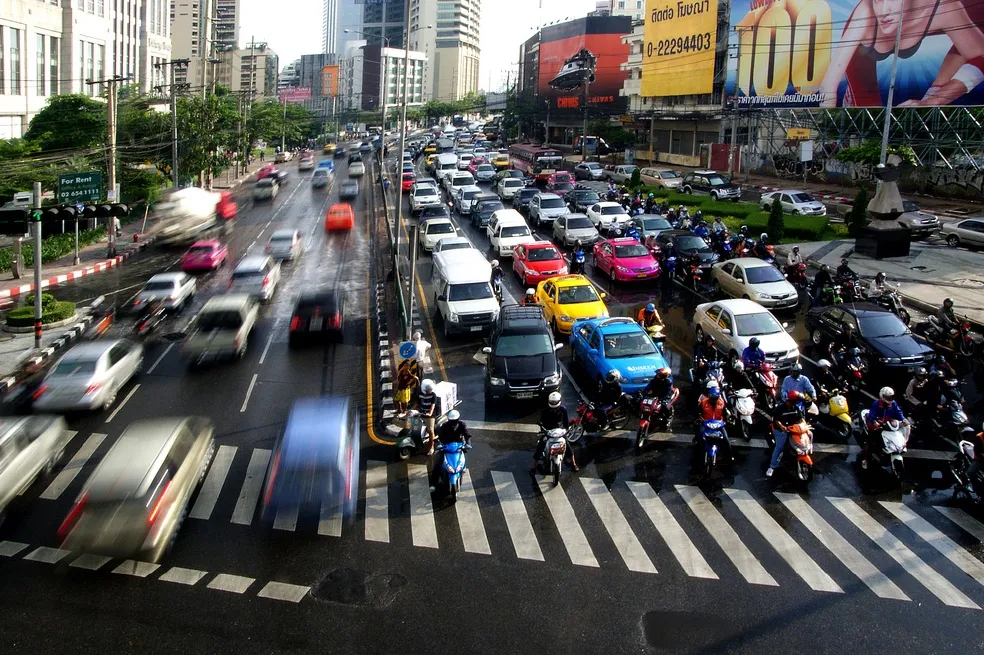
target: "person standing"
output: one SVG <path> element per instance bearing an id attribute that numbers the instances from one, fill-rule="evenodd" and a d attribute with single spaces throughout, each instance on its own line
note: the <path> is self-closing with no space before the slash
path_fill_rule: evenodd
<path id="1" fill-rule="evenodd" d="M 403 418 L 407 415 L 412 391 L 416 386 L 419 380 L 415 371 L 414 360 L 406 360 L 400 363 L 398 370 L 395 398 L 399 418 Z"/>
<path id="2" fill-rule="evenodd" d="M 420 386 L 420 392 L 418 396 L 419 410 L 425 424 L 426 432 L 428 433 L 430 442 L 428 455 L 432 456 L 435 448 L 436 434 L 435 425 L 436 421 L 437 399 L 434 389 L 435 386 L 433 381 L 429 379 L 424 379 Z"/>

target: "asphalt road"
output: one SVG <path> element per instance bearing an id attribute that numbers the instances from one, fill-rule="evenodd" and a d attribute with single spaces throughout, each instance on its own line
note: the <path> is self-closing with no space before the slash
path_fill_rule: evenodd
<path id="1" fill-rule="evenodd" d="M 435 375 L 458 382 L 463 412 L 476 433 L 465 492 L 453 508 L 430 496 L 420 475 L 421 458 L 398 464 L 395 450 L 364 434 L 358 519 L 336 538 L 305 522 L 279 530 L 260 526 L 254 513 L 266 459 L 293 399 L 320 394 L 349 394 L 359 406 L 367 405 L 367 308 L 371 258 L 379 250 L 368 231 L 362 198 L 352 234 L 326 237 L 319 222 L 334 193 L 317 193 L 296 176 L 273 204 L 244 203 L 231 245 L 235 258 L 262 246 L 277 226 L 303 230 L 306 255 L 288 267 L 242 361 L 191 374 L 166 338 L 148 347 L 144 374 L 105 413 L 69 419 L 74 435 L 59 471 L 26 490 L 0 530 L 0 608 L 6 652 L 279 652 L 309 650 L 400 652 L 602 652 L 842 652 L 846 645 L 867 651 L 955 652 L 980 650 L 977 622 L 984 600 L 980 513 L 962 504 L 950 505 L 943 461 L 912 459 L 909 486 L 900 491 L 883 475 L 862 486 L 848 455 L 820 453 L 817 478 L 806 494 L 782 476 L 774 484 L 763 477 L 767 454 L 762 447 L 738 447 L 736 465 L 705 482 L 694 474 L 685 410 L 673 430 L 637 454 L 625 438 L 588 440 L 577 447 L 581 473 L 565 476 L 560 489 L 542 487 L 527 475 L 535 435 L 528 431 L 537 407 L 485 407 L 478 341 L 443 340 L 424 327 L 435 346 Z M 217 425 L 219 452 L 176 545 L 158 568 L 87 559 L 57 550 L 56 531 L 92 469 L 125 427 L 138 418 L 173 415 L 208 415 Z M 343 344 L 289 352 L 285 324 L 298 292 L 316 286 L 342 289 L 348 299 Z M 62 289 L 83 298 L 126 288 L 171 265 L 179 253 L 150 253 L 112 273 Z M 671 328 L 668 352 L 674 371 L 685 370 L 694 299 L 673 288 L 659 298 Z M 226 287 L 229 268 L 202 278 L 194 305 L 164 332 L 178 332 L 200 304 Z M 609 305 L 614 315 L 638 308 L 652 291 L 615 288 Z M 568 405 L 576 399 L 576 371 L 564 383 Z M 421 259 L 420 279 L 429 279 L 429 259 Z M 519 294 L 518 281 L 507 275 L 508 292 Z M 481 238 L 465 226 L 463 231 L 481 248 Z"/>

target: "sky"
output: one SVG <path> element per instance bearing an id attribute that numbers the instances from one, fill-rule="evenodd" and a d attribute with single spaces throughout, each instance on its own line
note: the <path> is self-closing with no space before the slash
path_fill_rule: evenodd
<path id="1" fill-rule="evenodd" d="M 534 34 L 539 25 L 582 16 L 595 9 L 595 0 L 482 0 L 480 87 L 485 90 L 500 91 L 504 89 L 508 71 L 512 70 L 513 80 L 518 69 L 518 54 L 520 44 Z M 284 0 L 291 10 L 285 11 L 269 0 L 241 0 L 242 12 L 239 40 L 241 47 L 254 39 L 258 42 L 265 42 L 279 55 L 281 68 L 302 55 L 318 53 L 321 49 L 321 30 L 322 0 Z"/>

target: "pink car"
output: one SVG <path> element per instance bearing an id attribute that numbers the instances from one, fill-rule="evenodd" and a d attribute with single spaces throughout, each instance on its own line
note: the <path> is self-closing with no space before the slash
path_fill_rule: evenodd
<path id="1" fill-rule="evenodd" d="M 181 269 L 186 272 L 211 271 L 225 263 L 228 255 L 228 247 L 224 244 L 217 240 L 196 241 L 182 257 Z"/>
<path id="2" fill-rule="evenodd" d="M 648 249 L 633 238 L 618 238 L 601 241 L 595 244 L 593 248 L 594 261 L 597 268 L 608 275 L 609 279 L 613 281 L 648 280 L 659 278 L 660 268 L 658 263 Z"/>

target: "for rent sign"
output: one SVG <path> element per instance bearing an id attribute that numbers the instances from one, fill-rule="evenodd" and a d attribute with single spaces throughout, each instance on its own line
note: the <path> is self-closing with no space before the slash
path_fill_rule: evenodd
<path id="1" fill-rule="evenodd" d="M 80 202 L 97 202 L 101 200 L 101 172 L 84 172 L 59 175 L 57 195 L 58 202 L 64 204 L 74 204 Z"/>

